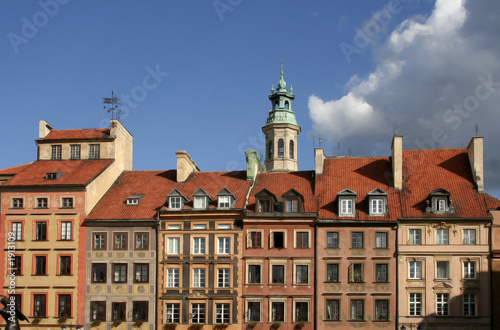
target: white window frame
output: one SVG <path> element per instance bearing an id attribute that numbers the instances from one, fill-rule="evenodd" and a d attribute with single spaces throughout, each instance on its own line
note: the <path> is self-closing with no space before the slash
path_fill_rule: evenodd
<path id="1" fill-rule="evenodd" d="M 194 196 L 193 205 L 194 208 L 197 209 L 206 209 L 208 204 L 207 201 L 207 197 L 205 196 Z"/>
<path id="2" fill-rule="evenodd" d="M 388 243 L 389 237 L 388 232 L 376 232 L 376 248 L 388 248 Z"/>
<path id="3" fill-rule="evenodd" d="M 220 288 L 230 288 L 230 281 L 231 275 L 230 277 L 231 269 L 229 268 L 218 268 L 217 271 L 217 287 Z"/>
<path id="4" fill-rule="evenodd" d="M 21 241 L 23 238 L 23 222 L 19 222 L 15 221 L 16 222 L 12 222 L 11 228 L 12 226 L 12 232 L 14 233 L 14 237 L 16 241 Z"/>
<path id="5" fill-rule="evenodd" d="M 478 316 L 477 315 L 477 294 L 469 293 L 464 293 L 463 296 L 463 316 L 470 317 Z"/>
<path id="6" fill-rule="evenodd" d="M 193 254 L 198 255 L 204 255 L 206 251 L 206 238 L 204 237 L 193 237 Z"/>
<path id="7" fill-rule="evenodd" d="M 213 323 L 220 324 L 230 324 L 231 314 L 231 304 L 229 303 L 215 303 L 215 309 L 214 307 L 215 313 L 215 322 Z"/>
<path id="8" fill-rule="evenodd" d="M 193 288 L 205 288 L 206 286 L 206 269 L 204 268 L 193 268 L 193 280 L 192 278 L 193 283 L 192 284 Z"/>
<path id="9" fill-rule="evenodd" d="M 408 230 L 408 245 L 421 245 L 422 243 L 422 231 L 421 229 L 417 229 L 413 228 Z"/>
<path id="10" fill-rule="evenodd" d="M 370 201 L 370 215 L 384 215 L 384 199 L 380 198 L 371 198 Z"/>
<path id="11" fill-rule="evenodd" d="M 89 144 L 89 159 L 100 159 L 100 145 L 98 144 Z"/>
<path id="12" fill-rule="evenodd" d="M 179 196 L 172 196 L 174 197 L 169 197 L 169 209 L 174 210 L 178 210 L 182 209 L 182 198 Z"/>
<path id="13" fill-rule="evenodd" d="M 166 303 L 165 306 L 165 322 L 168 323 L 179 323 L 180 321 L 180 303 Z"/>
<path id="14" fill-rule="evenodd" d="M 409 261 L 408 264 L 408 279 L 422 279 L 422 273 L 423 275 L 422 268 L 422 261 L 420 261 L 416 260 L 418 261 Z M 413 277 L 412 275 L 413 272 Z"/>
<path id="15" fill-rule="evenodd" d="M 81 159 L 81 146 L 78 144 L 74 144 L 70 145 L 70 159 L 74 160 L 78 160 Z"/>
<path id="16" fill-rule="evenodd" d="M 422 316 L 423 314 L 422 301 L 423 301 L 422 297 L 422 293 L 418 293 L 412 292 L 413 293 L 409 293 L 409 301 L 408 305 L 409 309 L 409 316 Z"/>
<path id="17" fill-rule="evenodd" d="M 167 255 L 179 255 L 180 253 L 180 237 L 167 237 Z"/>
<path id="18" fill-rule="evenodd" d="M 436 244 L 439 245 L 449 245 L 449 229 L 437 229 L 436 232 Z"/>
<path id="19" fill-rule="evenodd" d="M 72 222 L 70 221 L 62 221 L 61 224 L 61 237 L 60 235 L 61 240 L 72 240 Z"/>
<path id="20" fill-rule="evenodd" d="M 463 229 L 463 244 L 466 245 L 476 245 L 476 241 L 477 233 L 476 229 Z M 471 235 L 472 234 L 474 235 Z"/>
<path id="21" fill-rule="evenodd" d="M 178 268 L 167 268 L 167 280 L 166 287 L 169 288 L 179 288 L 180 286 L 180 269 Z"/>
<path id="22" fill-rule="evenodd" d="M 341 198 L 340 201 L 341 205 L 340 210 L 340 215 L 343 216 L 350 216 L 354 215 L 353 209 L 354 211 L 354 205 L 353 207 L 354 201 L 350 198 Z"/>
<path id="23" fill-rule="evenodd" d="M 463 277 L 464 280 L 473 280 L 477 279 L 477 262 L 475 261 L 464 261 L 462 265 Z"/>
<path id="24" fill-rule="evenodd" d="M 230 208 L 231 206 L 231 196 L 218 196 L 218 208 Z"/>
<path id="25" fill-rule="evenodd" d="M 436 296 L 436 315 L 439 316 L 449 316 L 449 294 L 447 293 L 437 293 Z"/>
<path id="26" fill-rule="evenodd" d="M 191 315 L 190 320 L 191 324 L 202 324 L 206 323 L 207 319 L 206 314 L 207 311 L 205 303 L 191 303 Z"/>
<path id="27" fill-rule="evenodd" d="M 217 240 L 217 250 L 219 255 L 229 255 L 231 252 L 231 238 L 229 237 L 218 237 Z"/>

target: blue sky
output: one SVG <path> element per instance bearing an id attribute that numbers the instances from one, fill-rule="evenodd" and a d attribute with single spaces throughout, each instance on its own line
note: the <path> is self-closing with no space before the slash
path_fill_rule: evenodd
<path id="1" fill-rule="evenodd" d="M 279 80 L 280 62 L 283 57 L 286 83 L 294 85 L 296 119 L 303 130 L 299 138 L 299 169 L 314 169 L 313 148 L 319 144 L 312 137 L 321 137 L 326 140 L 322 145 L 329 156 L 342 155 L 362 156 L 389 155 L 393 131 L 404 136 L 404 148 L 466 147 L 478 124 L 479 134 L 485 136 L 486 189 L 500 197 L 499 154 L 498 110 L 496 106 L 500 100 L 499 43 L 498 39 L 500 6 L 494 1 L 373 1 L 224 0 L 194 1 L 92 1 L 64 0 L 12 1 L 0 2 L 0 109 L 2 116 L 0 169 L 35 160 L 39 119 L 46 119 L 55 129 L 105 127 L 111 117 L 103 108 L 100 97 L 109 97 L 112 89 L 122 100 L 122 122 L 134 136 L 134 169 L 175 169 L 175 150 L 187 150 L 201 169 L 206 171 L 243 169 L 245 165 L 244 149 L 264 150 L 261 128 L 265 123 L 270 104 L 267 96 Z M 486 84 L 478 98 L 475 93 L 478 86 Z M 461 111 L 453 107 L 457 104 L 469 108 Z"/>

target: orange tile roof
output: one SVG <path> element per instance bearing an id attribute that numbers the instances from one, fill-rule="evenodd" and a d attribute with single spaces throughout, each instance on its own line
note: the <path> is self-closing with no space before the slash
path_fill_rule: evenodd
<path id="1" fill-rule="evenodd" d="M 72 185 L 87 185 L 98 175 L 111 164 L 114 160 L 106 159 L 98 160 L 42 160 L 36 161 L 30 164 L 16 175 L 9 181 L 1 185 L 1 187 L 16 186 L 49 186 Z M 58 180 L 45 180 L 46 173 L 65 172 Z"/>
<path id="2" fill-rule="evenodd" d="M 23 164 L 3 169 L 0 170 L 0 175 L 13 175 L 17 174 L 25 169 L 30 165 L 33 163 L 31 162 L 29 163 Z"/>
<path id="3" fill-rule="evenodd" d="M 323 174 L 316 177 L 316 193 L 319 199 L 319 218 L 323 220 L 341 220 L 385 221 L 397 221 L 400 214 L 400 201 L 399 192 L 393 189 L 392 174 L 392 169 L 389 157 L 334 157 L 325 159 Z M 356 216 L 352 217 L 338 217 L 337 194 L 347 188 L 356 192 Z M 368 193 L 378 188 L 387 193 L 387 216 L 369 216 L 369 213 L 367 197 Z"/>
<path id="4" fill-rule="evenodd" d="M 489 218 L 485 199 L 483 195 L 477 191 L 472 176 L 469 162 L 467 149 L 429 149 L 427 150 L 409 150 L 403 151 L 403 165 L 404 181 L 401 196 L 403 217 L 418 217 Z M 449 191 L 455 210 L 455 214 L 425 214 L 426 200 L 430 192 L 440 188 Z"/>
<path id="5" fill-rule="evenodd" d="M 489 194 L 485 193 L 484 195 L 488 209 L 500 209 L 500 199 L 497 198 Z"/>
<path id="6" fill-rule="evenodd" d="M 109 137 L 110 132 L 110 128 L 101 128 L 99 129 L 72 129 L 58 130 L 54 129 L 45 137 L 41 140 L 57 140 L 78 139 L 100 139 L 104 138 Z"/>
<path id="7" fill-rule="evenodd" d="M 165 171 L 124 171 L 120 177 L 102 198 L 87 217 L 87 220 L 128 220 L 133 219 L 152 220 L 156 219 L 157 212 L 165 203 L 167 199 L 167 194 L 177 186 L 175 169 Z M 126 199 L 132 195 L 140 195 L 144 194 L 138 205 L 126 205 Z"/>
<path id="8" fill-rule="evenodd" d="M 314 181 L 314 171 L 297 171 L 295 172 L 271 172 L 258 174 L 249 199 L 247 210 L 254 213 L 256 200 L 255 195 L 265 189 L 272 193 L 276 198 L 280 198 L 287 192 L 293 189 L 304 197 L 304 212 L 316 212 L 317 208 L 317 204 L 314 195 L 313 185 Z"/>

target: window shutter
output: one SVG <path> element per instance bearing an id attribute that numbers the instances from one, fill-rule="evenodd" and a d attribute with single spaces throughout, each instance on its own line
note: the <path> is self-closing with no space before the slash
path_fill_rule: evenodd
<path id="1" fill-rule="evenodd" d="M 273 248 L 274 246 L 274 233 L 275 232 L 271 231 L 269 237 L 270 241 L 269 244 L 270 248 Z"/>
<path id="2" fill-rule="evenodd" d="M 350 282 L 354 282 L 354 280 L 353 267 L 351 263 L 348 268 L 348 271 Z"/>
<path id="3" fill-rule="evenodd" d="M 251 248 L 252 246 L 252 236 L 251 238 L 252 233 L 251 231 L 247 231 L 246 239 L 247 241 L 247 245 L 246 243 L 247 248 Z"/>

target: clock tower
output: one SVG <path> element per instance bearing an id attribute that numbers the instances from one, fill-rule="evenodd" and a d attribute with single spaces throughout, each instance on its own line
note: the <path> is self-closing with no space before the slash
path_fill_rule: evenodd
<path id="1" fill-rule="evenodd" d="M 265 165 L 267 171 L 298 171 L 297 148 L 297 137 L 301 130 L 296 121 L 295 113 L 292 106 L 295 96 L 291 85 L 288 92 L 283 76 L 283 63 L 281 66 L 281 76 L 276 91 L 273 85 L 269 97 L 273 108 L 269 112 L 266 123 L 262 128 L 266 138 L 266 148 Z"/>

